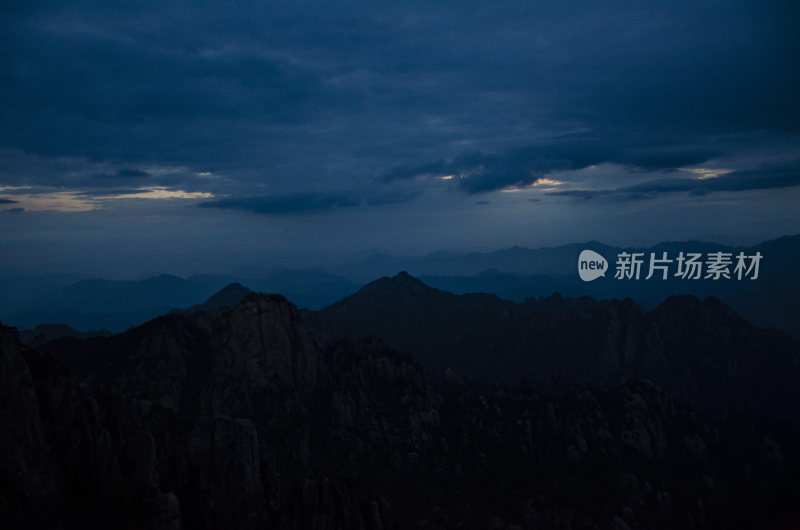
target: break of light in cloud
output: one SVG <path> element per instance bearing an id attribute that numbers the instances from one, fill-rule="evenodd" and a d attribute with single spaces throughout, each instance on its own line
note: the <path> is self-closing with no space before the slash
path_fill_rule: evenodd
<path id="1" fill-rule="evenodd" d="M 530 185 L 533 187 L 546 186 L 551 187 L 558 186 L 564 184 L 564 182 L 555 179 L 545 178 L 540 178 Z"/>
<path id="2" fill-rule="evenodd" d="M 76 191 L 62 191 L 58 192 L 35 193 L 27 193 L 7 195 L 3 198 L 12 202 L 8 204 L 0 204 L 0 209 L 16 211 L 49 211 L 69 213 L 74 213 L 85 212 L 100 209 L 101 205 L 96 201 L 88 198 L 80 192 Z"/>
<path id="3" fill-rule="evenodd" d="M 527 191 L 538 188 L 538 191 L 549 191 L 557 189 L 557 187 L 565 184 L 564 181 L 548 178 L 539 178 L 530 184 L 522 186 L 514 186 L 501 189 L 500 191 L 504 193 L 515 193 Z"/>
<path id="4" fill-rule="evenodd" d="M 151 188 L 138 188 L 135 192 L 100 196 L 96 197 L 97 200 L 145 199 L 206 199 L 213 198 L 214 194 L 207 192 L 189 192 L 182 190 L 171 190 L 165 187 L 153 187 Z"/>
<path id="5" fill-rule="evenodd" d="M 37 193 L 21 193 L 5 194 L 0 197 L 0 209 L 18 211 L 49 211 L 71 213 L 76 213 L 102 209 L 106 207 L 105 203 L 110 201 L 129 200 L 166 200 L 183 199 L 194 200 L 214 198 L 214 194 L 207 192 L 190 192 L 178 189 L 169 189 L 165 187 L 151 187 L 149 188 L 138 188 L 129 192 L 104 195 L 91 195 L 81 191 L 45 191 Z M 0 187 L 0 191 L 7 191 L 23 189 L 30 189 L 30 187 Z"/>
<path id="6" fill-rule="evenodd" d="M 681 168 L 681 170 L 695 174 L 697 180 L 713 179 L 732 172 L 734 170 L 728 169 L 722 169 L 700 168 Z"/>

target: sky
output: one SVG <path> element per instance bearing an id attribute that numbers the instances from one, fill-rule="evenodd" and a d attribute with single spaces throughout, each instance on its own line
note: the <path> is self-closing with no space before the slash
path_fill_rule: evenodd
<path id="1" fill-rule="evenodd" d="M 665 240 L 701 239 L 746 245 L 800 231 L 800 5 L 792 1 L 706 1 L 312 2 L 163 2 L 10 1 L 0 8 L 0 274 L 79 272 L 121 277 L 152 271 L 177 273 L 232 272 L 243 266 L 323 267 L 379 251 L 412 256 L 438 250 L 494 250 L 515 245 L 537 247 L 592 240 L 618 245 L 646 245 Z"/>

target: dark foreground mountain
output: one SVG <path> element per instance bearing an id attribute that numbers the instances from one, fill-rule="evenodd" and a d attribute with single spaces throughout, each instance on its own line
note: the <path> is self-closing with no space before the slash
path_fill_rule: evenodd
<path id="1" fill-rule="evenodd" d="M 322 351 L 291 304 L 281 297 L 252 294 L 235 307 L 166 316 L 110 338 L 60 339 L 36 351 L 21 344 L 14 328 L 0 327 L 0 528 L 304 529 L 475 528 L 509 529 L 744 528 L 790 528 L 797 515 L 800 434 L 795 424 L 740 413 L 715 420 L 669 398 L 650 382 L 632 381 L 609 391 L 585 391 L 554 400 L 529 389 L 474 385 L 454 375 L 438 384 L 413 359 L 393 352 L 376 340 L 335 343 Z"/>
<path id="2" fill-rule="evenodd" d="M 701 300 L 689 295 L 671 297 L 649 312 L 630 299 L 596 301 L 590 298 L 566 299 L 557 295 L 517 303 L 486 294 L 456 295 L 430 287 L 403 272 L 394 277 L 374 281 L 351 296 L 306 318 L 321 340 L 354 339 L 372 335 L 380 337 L 391 347 L 411 354 L 438 375 L 449 368 L 483 382 L 528 382 L 555 390 L 587 386 L 611 388 L 630 378 L 649 378 L 664 388 L 670 395 L 711 411 L 728 404 L 797 418 L 800 381 L 800 343 L 775 330 L 763 329 L 751 324 L 714 297 Z"/>
<path id="3" fill-rule="evenodd" d="M 54 340 L 66 337 L 70 337 L 78 339 L 84 339 L 92 337 L 107 337 L 113 334 L 105 330 L 92 330 L 85 332 L 78 331 L 68 326 L 61 324 L 41 324 L 30 330 L 21 330 L 19 333 L 21 341 L 30 346 L 38 346 Z"/>

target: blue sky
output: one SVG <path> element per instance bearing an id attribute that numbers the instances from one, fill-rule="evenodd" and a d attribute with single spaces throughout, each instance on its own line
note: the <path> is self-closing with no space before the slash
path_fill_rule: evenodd
<path id="1" fill-rule="evenodd" d="M 415 255 L 438 249 L 494 249 L 518 244 L 531 247 L 594 239 L 622 245 L 695 238 L 744 243 L 800 232 L 800 39 L 796 33 L 800 10 L 795 2 L 283 2 L 165 2 L 9 2 L 0 7 L 0 247 L 4 256 L 0 273 L 64 271 L 123 275 L 152 270 L 182 273 L 231 271 L 242 265 L 270 263 L 294 266 L 323 266 L 377 249 Z"/>

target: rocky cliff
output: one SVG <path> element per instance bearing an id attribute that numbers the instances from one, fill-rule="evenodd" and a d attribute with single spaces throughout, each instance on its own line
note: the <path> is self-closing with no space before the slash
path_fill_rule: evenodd
<path id="1" fill-rule="evenodd" d="M 238 528 L 327 529 L 450 528 L 776 528 L 793 517 L 800 436 L 796 424 L 743 413 L 714 419 L 670 399 L 652 383 L 634 380 L 610 390 L 581 392 L 549 399 L 530 388 L 480 385 L 454 375 L 438 382 L 411 357 L 392 351 L 376 338 L 355 342 L 338 341 L 320 349 L 294 306 L 281 297 L 251 294 L 234 307 L 163 317 L 119 335 L 86 339 L 64 338 L 35 350 L 21 345 L 14 328 L 0 327 L 0 526 L 11 528 Z"/>

